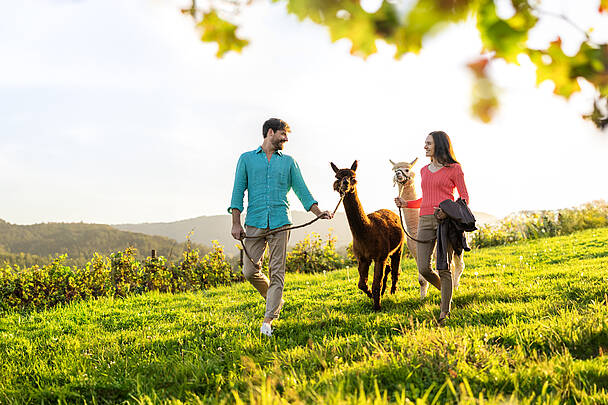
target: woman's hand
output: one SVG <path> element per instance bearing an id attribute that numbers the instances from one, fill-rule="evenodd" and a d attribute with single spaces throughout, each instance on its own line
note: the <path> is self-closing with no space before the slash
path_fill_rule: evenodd
<path id="1" fill-rule="evenodd" d="M 447 218 L 447 214 L 439 207 L 434 207 L 435 211 L 434 212 L 435 217 L 439 220 L 443 220 Z"/>
<path id="2" fill-rule="evenodd" d="M 407 206 L 407 201 L 400 197 L 396 197 L 395 199 L 395 203 L 397 207 L 402 208 L 408 207 Z"/>

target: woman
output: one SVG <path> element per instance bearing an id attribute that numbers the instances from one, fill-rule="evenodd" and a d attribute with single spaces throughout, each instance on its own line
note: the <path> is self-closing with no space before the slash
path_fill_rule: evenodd
<path id="1" fill-rule="evenodd" d="M 420 212 L 417 239 L 424 240 L 430 240 L 435 238 L 439 219 L 445 218 L 445 213 L 438 207 L 441 202 L 447 199 L 454 200 L 454 187 L 458 190 L 459 196 L 469 204 L 469 198 L 460 164 L 455 158 L 450 139 L 444 131 L 434 131 L 427 136 L 424 147 L 426 154 L 432 162 L 421 169 L 421 176 L 422 198 L 418 200 L 407 201 L 399 197 L 395 198 L 396 207 L 411 208 L 420 208 Z M 441 308 L 439 322 L 442 326 L 450 312 L 452 296 L 452 277 L 450 269 L 439 270 L 439 274 L 431 269 L 431 257 L 435 244 L 435 240 L 429 243 L 417 243 L 417 266 L 420 274 L 430 283 L 441 291 Z M 448 263 L 452 261 L 453 249 L 449 245 L 448 250 Z"/>

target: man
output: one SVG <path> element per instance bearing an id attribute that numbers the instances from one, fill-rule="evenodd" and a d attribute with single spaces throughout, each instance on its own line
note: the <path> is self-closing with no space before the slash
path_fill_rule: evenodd
<path id="1" fill-rule="evenodd" d="M 263 123 L 263 144 L 255 150 L 243 153 L 240 157 L 237 165 L 231 203 L 228 210 L 232 215 L 232 236 L 239 241 L 246 236 L 257 236 L 274 229 L 290 227 L 291 219 L 287 194 L 290 189 L 294 190 L 305 209 L 324 219 L 331 219 L 334 215 L 327 211 L 321 211 L 305 184 L 298 165 L 293 158 L 281 152 L 290 132 L 289 124 L 277 118 L 272 118 Z M 287 244 L 290 231 L 283 231 L 261 238 L 245 239 L 243 243 L 252 260 L 244 260 L 243 269 L 244 276 L 259 292 L 266 300 L 266 310 L 260 332 L 267 337 L 272 335 L 272 321 L 278 318 L 283 302 L 283 293 Z M 269 265 L 270 281 L 261 271 L 261 259 L 267 246 L 269 250 Z M 241 224 L 241 216 L 245 189 L 248 191 L 248 205 L 245 223 L 246 233 Z M 251 261 L 258 263 L 256 267 Z"/>

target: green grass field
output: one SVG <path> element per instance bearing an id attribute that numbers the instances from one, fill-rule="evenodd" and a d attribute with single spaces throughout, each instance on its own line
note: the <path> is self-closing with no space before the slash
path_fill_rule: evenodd
<path id="1" fill-rule="evenodd" d="M 355 268 L 316 275 L 287 274 L 284 309 L 273 338 L 261 338 L 258 331 L 265 304 L 250 285 L 244 284 L 181 295 L 156 294 L 76 303 L 40 312 L 0 314 L 0 403 L 239 403 L 325 403 L 329 404 L 438 403 L 608 403 L 608 246 L 608 228 L 579 232 L 569 236 L 523 242 L 506 247 L 477 250 L 464 257 L 467 267 L 454 297 L 453 314 L 445 328 L 436 327 L 440 294 L 433 288 L 425 302 L 420 302 L 415 265 L 410 259 L 404 263 L 397 293 L 384 295 L 382 312 L 373 312 L 371 301 L 356 288 L 358 275 Z"/>

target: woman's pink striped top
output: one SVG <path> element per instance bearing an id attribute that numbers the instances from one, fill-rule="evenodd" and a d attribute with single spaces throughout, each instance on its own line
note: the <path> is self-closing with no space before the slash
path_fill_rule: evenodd
<path id="1" fill-rule="evenodd" d="M 425 215 L 432 215 L 434 212 L 434 207 L 438 207 L 441 202 L 447 199 L 454 200 L 454 189 L 456 188 L 460 197 L 469 204 L 469 197 L 465 183 L 462 170 L 460 164 L 451 164 L 450 167 L 446 166 L 433 173 L 428 169 L 428 165 L 423 167 L 420 172 L 421 178 L 422 198 L 417 200 L 412 200 L 407 202 L 407 208 L 420 208 L 420 216 Z"/>

